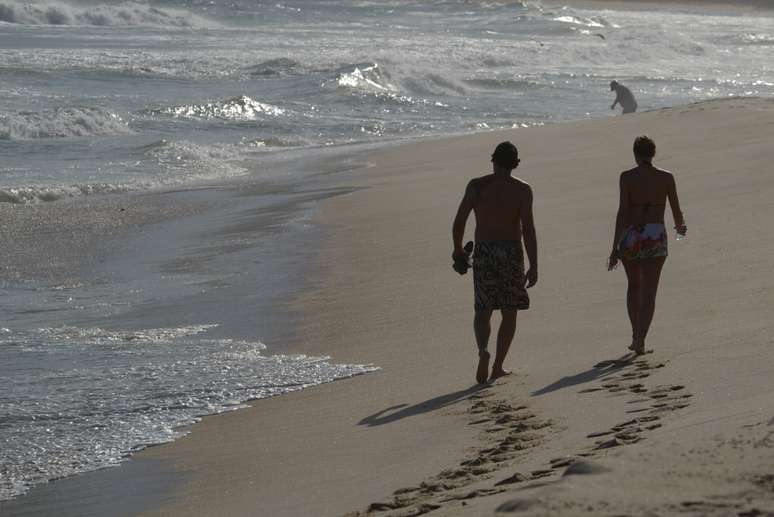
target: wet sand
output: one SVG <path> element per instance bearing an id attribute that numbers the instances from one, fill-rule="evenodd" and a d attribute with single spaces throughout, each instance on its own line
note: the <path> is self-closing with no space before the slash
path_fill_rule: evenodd
<path id="1" fill-rule="evenodd" d="M 333 356 L 337 361 L 378 364 L 383 371 L 255 403 L 248 409 L 205 419 L 184 439 L 139 453 L 141 459 L 159 459 L 185 475 L 166 502 L 142 515 L 341 515 L 353 512 L 378 515 L 494 515 L 586 515 L 617 514 L 760 515 L 774 507 L 772 485 L 774 450 L 774 399 L 771 394 L 774 285 L 774 255 L 768 235 L 774 209 L 771 175 L 774 100 L 726 99 L 626 116 L 414 143 L 371 155 L 371 166 L 356 174 L 351 193 L 325 201 L 316 220 L 324 226 L 313 282 L 292 304 L 300 313 L 294 350 Z M 510 138 L 521 150 L 522 164 L 515 173 L 533 186 L 540 255 L 540 282 L 531 292 L 533 308 L 520 314 L 517 335 L 507 362 L 515 374 L 483 389 L 474 384 L 476 357 L 473 343 L 471 277 L 460 277 L 451 270 L 451 220 L 468 179 L 489 170 L 488 156 L 496 143 Z M 632 362 L 609 362 L 625 354 L 630 331 L 624 308 L 625 282 L 623 271 L 605 271 L 617 201 L 617 174 L 632 165 L 631 142 L 643 132 L 656 139 L 656 164 L 675 172 L 690 235 L 685 241 L 671 242 L 648 346 L 656 351 Z"/>

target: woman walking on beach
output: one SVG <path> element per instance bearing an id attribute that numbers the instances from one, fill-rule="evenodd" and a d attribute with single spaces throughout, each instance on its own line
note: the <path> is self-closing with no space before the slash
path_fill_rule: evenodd
<path id="1" fill-rule="evenodd" d="M 620 199 L 613 241 L 613 248 L 608 261 L 608 270 L 614 270 L 619 260 L 623 263 L 628 280 L 627 299 L 627 309 L 632 328 L 632 343 L 629 348 L 638 355 L 645 354 L 645 339 L 654 314 L 656 297 L 661 271 L 667 256 L 667 236 L 664 221 L 664 214 L 668 198 L 677 233 L 684 236 L 687 230 L 679 204 L 674 177 L 670 172 L 653 167 L 652 161 L 656 151 L 655 142 L 646 136 L 639 136 L 634 140 L 633 151 L 637 166 L 622 173 L 620 177 Z"/>

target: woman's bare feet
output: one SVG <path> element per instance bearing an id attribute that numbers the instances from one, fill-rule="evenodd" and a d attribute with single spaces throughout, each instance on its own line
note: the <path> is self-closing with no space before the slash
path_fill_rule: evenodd
<path id="1" fill-rule="evenodd" d="M 476 381 L 481 384 L 485 383 L 487 381 L 489 366 L 490 354 L 486 351 L 479 351 L 479 360 L 476 375 Z"/>
<path id="2" fill-rule="evenodd" d="M 645 354 L 645 344 L 643 339 L 634 338 L 631 345 L 628 348 L 633 351 L 634 351 L 636 355 L 641 355 Z"/>
<path id="3" fill-rule="evenodd" d="M 513 372 L 505 370 L 500 366 L 494 365 L 492 371 L 489 381 L 492 382 L 497 379 L 511 374 Z"/>

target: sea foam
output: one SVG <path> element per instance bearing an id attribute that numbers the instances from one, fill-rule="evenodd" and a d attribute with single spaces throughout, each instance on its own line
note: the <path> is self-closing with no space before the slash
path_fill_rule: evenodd
<path id="1" fill-rule="evenodd" d="M 285 110 L 274 105 L 262 103 L 244 95 L 219 101 L 197 104 L 175 106 L 152 111 L 153 112 L 182 118 L 203 119 L 221 119 L 231 121 L 247 121 L 256 120 L 264 116 L 280 116 L 285 114 Z"/>
<path id="2" fill-rule="evenodd" d="M 300 355 L 266 355 L 266 346 L 260 342 L 229 339 L 209 339 L 203 336 L 214 325 L 195 325 L 182 327 L 127 330 L 65 327 L 20 331 L 0 328 L 0 393 L 14 393 L 14 397 L 3 404 L 0 429 L 0 501 L 18 495 L 38 483 L 119 463 L 131 452 L 151 444 L 169 442 L 185 433 L 179 428 L 206 415 L 243 407 L 245 401 L 281 394 L 376 370 L 375 366 L 335 364 L 329 358 Z"/>

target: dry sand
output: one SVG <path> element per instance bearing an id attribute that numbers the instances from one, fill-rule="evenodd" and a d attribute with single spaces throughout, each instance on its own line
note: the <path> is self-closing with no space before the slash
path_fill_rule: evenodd
<path id="1" fill-rule="evenodd" d="M 328 233 L 318 259 L 322 274 L 318 287 L 296 303 L 305 312 L 300 349 L 340 361 L 379 364 L 383 371 L 255 403 L 252 408 L 203 420 L 187 438 L 142 452 L 142 456 L 167 460 L 187 476 L 171 503 L 147 515 L 220 515 L 333 516 L 357 511 L 379 515 L 494 515 L 496 511 L 526 515 L 774 515 L 774 242 L 769 238 L 774 214 L 774 99 L 728 99 L 620 117 L 421 142 L 374 154 L 359 183 L 367 188 L 325 202 L 318 217 Z M 523 160 L 516 174 L 533 185 L 540 256 L 540 282 L 531 292 L 533 308 L 520 314 L 517 335 L 506 365 L 516 374 L 482 390 L 474 386 L 471 277 L 460 277 L 451 270 L 451 220 L 468 179 L 489 171 L 488 154 L 500 140 L 516 142 Z M 624 308 L 625 279 L 622 271 L 605 271 L 616 205 L 618 172 L 632 166 L 632 138 L 647 132 L 658 144 L 657 165 L 674 171 L 689 229 L 687 241 L 671 242 L 648 346 L 656 351 L 628 365 L 594 365 L 624 354 L 630 331 Z"/>

